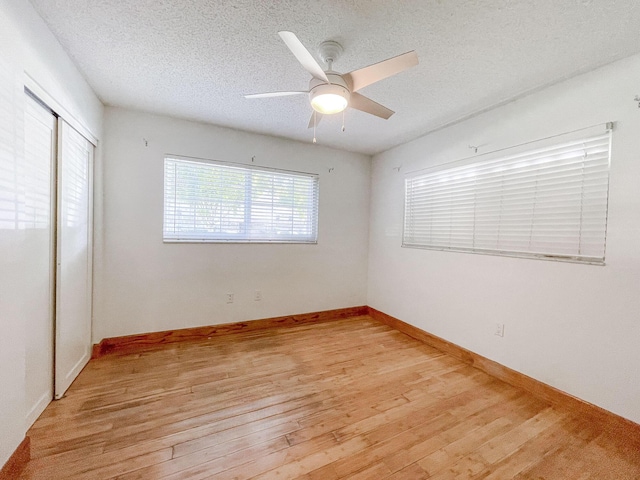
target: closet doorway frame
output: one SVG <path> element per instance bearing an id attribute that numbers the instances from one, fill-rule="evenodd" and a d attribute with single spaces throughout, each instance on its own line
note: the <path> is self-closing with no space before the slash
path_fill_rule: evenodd
<path id="1" fill-rule="evenodd" d="M 95 135 L 71 114 L 31 77 L 25 74 L 24 92 L 53 113 L 57 119 L 57 146 L 56 158 L 51 170 L 54 180 L 51 194 L 55 215 L 52 220 L 54 256 L 52 268 L 53 284 L 53 323 L 54 335 L 53 356 L 53 400 L 62 398 L 69 387 L 91 358 L 93 322 L 93 290 L 94 270 L 93 266 L 94 248 L 94 193 L 96 152 L 98 147 L 98 141 Z M 79 135 L 85 139 L 90 151 L 87 161 L 86 258 L 86 315 L 83 326 L 84 336 L 80 339 L 76 338 L 69 341 L 65 338 L 61 338 L 61 334 L 73 332 L 73 328 L 65 328 L 60 312 L 63 295 L 68 295 L 61 284 L 61 272 L 64 267 L 65 258 L 61 258 L 62 246 L 61 233 L 64 229 L 60 228 L 62 200 L 63 196 L 60 191 L 61 180 L 64 149 L 63 137 L 66 134 Z M 71 361 L 60 361 L 69 345 L 76 349 L 76 357 Z"/>

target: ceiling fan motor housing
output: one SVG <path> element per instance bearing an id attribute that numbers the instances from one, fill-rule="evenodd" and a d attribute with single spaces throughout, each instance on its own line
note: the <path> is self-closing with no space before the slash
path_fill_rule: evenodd
<path id="1" fill-rule="evenodd" d="M 350 91 L 346 83 L 339 74 L 331 73 L 327 72 L 327 77 L 331 83 L 328 84 L 321 80 L 314 78 L 311 81 L 309 87 L 309 97 L 313 109 L 322 114 L 332 114 L 341 112 L 348 106 L 350 98 Z"/>

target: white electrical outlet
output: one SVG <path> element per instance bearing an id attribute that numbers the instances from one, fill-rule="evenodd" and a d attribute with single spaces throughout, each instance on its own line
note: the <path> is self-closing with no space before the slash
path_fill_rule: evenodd
<path id="1" fill-rule="evenodd" d="M 262 299 L 262 294 L 260 290 L 255 290 L 254 295 L 254 301 L 261 301 Z"/>
<path id="2" fill-rule="evenodd" d="M 226 296 L 226 303 L 233 303 L 234 301 L 234 293 L 227 293 Z"/>
<path id="3" fill-rule="evenodd" d="M 495 332 L 494 332 L 496 336 L 504 337 L 504 324 L 500 323 L 496 323 L 495 326 Z"/>

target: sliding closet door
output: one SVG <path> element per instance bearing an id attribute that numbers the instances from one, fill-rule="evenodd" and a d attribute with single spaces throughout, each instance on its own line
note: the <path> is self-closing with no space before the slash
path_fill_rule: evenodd
<path id="1" fill-rule="evenodd" d="M 27 332 L 25 357 L 26 393 L 26 419 L 28 427 L 34 422 L 53 398 L 54 322 L 54 233 L 53 224 L 55 203 L 52 194 L 55 187 L 52 183 L 54 177 L 52 173 L 56 159 L 56 118 L 51 112 L 28 95 L 25 95 L 25 132 L 23 172 L 25 181 L 24 202 L 24 211 L 21 226 L 25 230 L 24 246 L 28 255 L 23 267 L 28 281 L 28 299 L 24 307 L 24 320 Z"/>
<path id="2" fill-rule="evenodd" d="M 55 399 L 61 398 L 78 374 L 90 359 L 91 353 L 92 233 L 92 188 L 93 145 L 80 134 L 61 119 L 59 125 L 58 176 L 57 278 L 56 283 Z"/>

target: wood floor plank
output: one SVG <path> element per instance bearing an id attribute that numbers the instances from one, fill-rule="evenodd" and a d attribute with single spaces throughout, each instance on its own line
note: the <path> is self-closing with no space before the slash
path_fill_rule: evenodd
<path id="1" fill-rule="evenodd" d="M 556 456 L 560 450 L 574 443 L 583 446 L 597 435 L 593 429 L 585 435 L 586 422 L 581 419 L 573 418 L 567 418 L 562 422 L 555 424 L 540 434 L 534 437 L 510 455 L 504 457 L 494 464 L 486 465 L 484 469 L 472 477 L 476 479 L 499 480 L 506 478 L 513 478 L 542 461 L 547 455 Z M 476 463 L 485 463 L 484 459 L 475 451 L 469 458 Z"/>
<path id="2" fill-rule="evenodd" d="M 32 459 L 22 473 L 22 479 L 177 479 L 276 479 L 327 480 L 350 479 L 481 479 L 485 480 L 557 478 L 640 479 L 640 452 L 570 411 L 552 405 L 368 317 L 357 317 L 199 338 L 133 353 L 119 352 L 92 360 L 60 401 L 51 403 L 29 431 Z"/>

